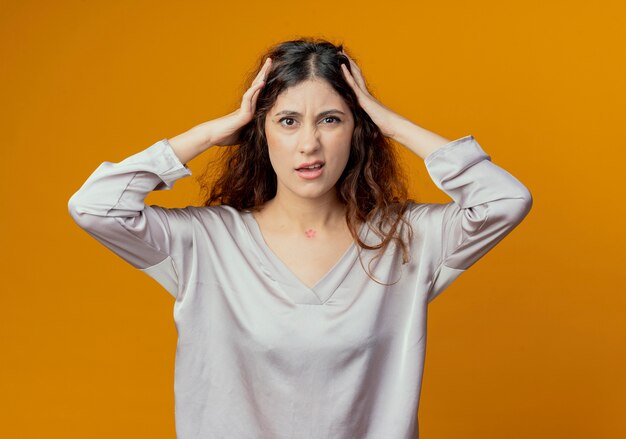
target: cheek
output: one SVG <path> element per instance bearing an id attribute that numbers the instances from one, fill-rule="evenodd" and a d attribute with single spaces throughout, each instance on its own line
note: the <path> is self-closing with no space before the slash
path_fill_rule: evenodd
<path id="1" fill-rule="evenodd" d="M 354 128 L 355 127 L 351 126 L 349 128 L 342 132 L 341 138 L 344 145 L 348 145 L 348 149 L 349 149 L 352 142 L 352 140 L 354 132 Z"/>
<path id="2" fill-rule="evenodd" d="M 275 173 L 282 173 L 287 165 L 286 160 L 286 155 L 281 147 L 280 143 L 277 143 L 277 139 L 272 139 L 268 138 L 268 156 Z"/>
<path id="3" fill-rule="evenodd" d="M 341 141 L 341 145 L 342 157 L 343 155 L 346 161 L 347 161 L 349 156 L 351 152 L 352 138 L 352 134 L 351 132 L 342 137 Z"/>
<path id="4" fill-rule="evenodd" d="M 268 155 L 271 163 L 274 168 L 276 168 L 276 163 L 277 159 L 280 155 L 278 151 L 279 151 L 280 147 L 279 145 L 280 143 L 279 139 L 276 135 L 271 128 L 266 128 L 265 135 L 267 146 Z"/>
<path id="5" fill-rule="evenodd" d="M 275 171 L 276 171 L 277 166 L 276 159 L 276 155 L 274 151 L 274 149 L 268 139 L 268 154 L 269 160 L 271 164 Z"/>

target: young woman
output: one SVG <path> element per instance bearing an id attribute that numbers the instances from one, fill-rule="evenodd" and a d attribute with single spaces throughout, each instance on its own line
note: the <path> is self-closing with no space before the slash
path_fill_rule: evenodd
<path id="1" fill-rule="evenodd" d="M 178 438 L 257 438 L 410 439 L 418 434 L 417 414 L 425 354 L 427 305 L 455 279 L 491 249 L 525 218 L 533 202 L 528 189 L 508 172 L 494 164 L 472 135 L 451 141 L 418 126 L 381 104 L 368 90 L 361 70 L 342 48 L 322 40 L 304 39 L 277 44 L 263 58 L 237 110 L 169 139 L 163 139 L 117 163 L 103 162 L 69 200 L 69 213 L 80 227 L 136 268 L 154 278 L 175 298 L 174 317 L 178 333 L 175 380 L 176 429 Z M 193 174 L 185 164 L 211 147 L 225 147 L 225 166 L 202 207 L 168 208 L 143 204 L 150 191 L 171 189 L 177 180 Z M 431 179 L 454 201 L 443 204 L 410 201 L 389 139 L 398 141 L 423 159 Z"/>

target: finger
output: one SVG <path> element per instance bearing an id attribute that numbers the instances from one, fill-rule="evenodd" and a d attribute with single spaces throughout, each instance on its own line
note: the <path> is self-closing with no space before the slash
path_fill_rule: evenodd
<path id="1" fill-rule="evenodd" d="M 271 63 L 271 58 L 268 57 L 265 61 L 261 69 L 257 75 L 254 81 L 255 82 L 261 81 L 266 79 L 266 74 L 268 71 L 270 67 Z"/>
<path id="2" fill-rule="evenodd" d="M 353 59 L 348 56 L 345 52 L 342 52 L 348 59 L 350 63 L 351 69 L 354 73 L 352 76 L 353 76 L 355 80 L 359 85 L 360 87 L 364 92 L 367 91 L 367 86 L 364 79 L 360 69 L 359 67 Z"/>
<path id="3" fill-rule="evenodd" d="M 252 113 L 256 111 L 256 103 L 261 90 L 265 84 L 265 81 L 263 81 L 253 94 L 252 99 L 251 97 L 250 112 Z"/>
<path id="4" fill-rule="evenodd" d="M 360 69 L 356 63 L 352 60 L 350 58 L 351 65 L 354 72 L 353 76 L 355 80 L 364 91 L 366 91 L 367 87 L 363 76 Z"/>
<path id="5" fill-rule="evenodd" d="M 342 51 L 342 52 L 344 55 L 349 61 L 351 65 L 351 67 L 358 71 L 360 71 L 360 69 L 358 65 L 356 63 L 347 53 Z"/>
<path id="6" fill-rule="evenodd" d="M 341 67 L 343 71 L 347 81 L 352 88 L 354 89 L 355 93 L 359 94 L 363 92 L 362 91 L 358 83 L 357 83 L 345 64 L 341 64 Z"/>
<path id="7" fill-rule="evenodd" d="M 254 94 L 260 89 L 260 87 L 266 83 L 266 74 L 269 69 L 271 65 L 271 58 L 268 57 L 265 61 L 263 66 L 253 81 L 251 85 L 248 89 L 244 94 L 242 98 L 241 106 L 242 110 L 250 111 L 250 105 L 253 99 Z"/>
<path id="8" fill-rule="evenodd" d="M 247 95 L 248 93 L 248 98 L 249 100 L 256 89 L 256 88 L 260 83 L 265 81 L 265 76 L 269 63 L 269 57 L 265 62 L 263 66 L 254 79 L 246 92 Z"/>
<path id="9" fill-rule="evenodd" d="M 241 108 L 244 112 L 251 112 L 252 110 L 253 100 L 255 95 L 265 84 L 264 80 L 251 86 L 242 97 Z"/>
<path id="10" fill-rule="evenodd" d="M 368 90 L 365 82 L 364 79 L 361 74 L 357 71 L 353 76 L 356 82 L 363 91 L 366 92 Z"/>

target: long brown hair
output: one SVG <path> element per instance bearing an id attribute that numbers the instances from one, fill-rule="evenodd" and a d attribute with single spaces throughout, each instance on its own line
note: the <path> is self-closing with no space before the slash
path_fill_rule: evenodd
<path id="1" fill-rule="evenodd" d="M 257 67 L 246 80 L 247 90 L 269 56 L 272 60 L 272 67 L 256 101 L 256 110 L 253 119 L 240 130 L 238 140 L 234 146 L 223 148 L 220 163 L 221 174 L 214 183 L 207 172 L 198 179 L 204 194 L 204 206 L 226 204 L 240 211 L 247 210 L 258 211 L 264 203 L 276 196 L 277 178 L 270 161 L 264 127 L 266 115 L 282 92 L 308 79 L 320 78 L 328 82 L 345 101 L 351 110 L 355 122 L 348 162 L 336 185 L 339 200 L 346 206 L 346 221 L 351 234 L 359 247 L 370 250 L 380 250 L 378 257 L 382 254 L 392 240 L 396 240 L 402 249 L 403 264 L 409 261 L 408 243 L 403 240 L 401 222 L 408 226 L 408 240 L 412 239 L 413 231 L 403 215 L 411 201 L 407 196 L 406 178 L 398 164 L 396 153 L 391 143 L 361 107 L 353 90 L 343 77 L 340 65 L 344 63 L 351 72 L 350 62 L 342 53 L 343 43 L 337 46 L 323 39 L 307 37 L 277 44 L 259 58 Z M 364 221 L 381 240 L 379 244 L 369 245 L 361 240 L 357 226 Z"/>

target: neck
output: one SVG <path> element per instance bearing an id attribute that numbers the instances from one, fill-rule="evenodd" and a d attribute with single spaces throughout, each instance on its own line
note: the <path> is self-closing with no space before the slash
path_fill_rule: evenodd
<path id="1" fill-rule="evenodd" d="M 320 230 L 337 228 L 345 224 L 345 206 L 337 199 L 336 192 L 332 191 L 327 194 L 324 198 L 310 199 L 299 197 L 287 192 L 281 192 L 279 191 L 274 198 L 268 201 L 265 206 L 264 210 L 268 212 L 276 219 L 275 224 L 281 224 L 282 226 L 299 232 L 303 230 L 313 229 Z"/>

